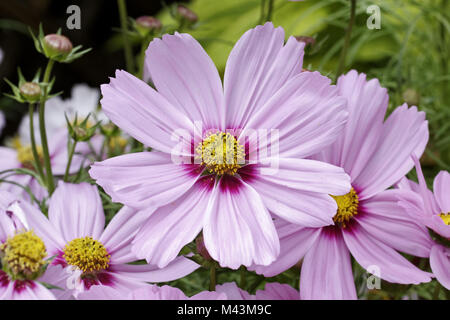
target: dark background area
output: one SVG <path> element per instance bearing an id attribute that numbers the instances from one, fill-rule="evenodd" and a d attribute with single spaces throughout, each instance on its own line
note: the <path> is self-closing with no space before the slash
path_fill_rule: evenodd
<path id="1" fill-rule="evenodd" d="M 63 97 L 70 96 L 70 88 L 77 83 L 86 83 L 90 86 L 97 87 L 101 84 L 108 82 L 108 77 L 114 75 L 114 71 L 119 68 L 125 68 L 125 62 L 123 50 L 116 50 L 112 52 L 106 48 L 106 43 L 113 35 L 119 33 L 115 29 L 120 28 L 120 22 L 116 0 L 0 0 L 0 47 L 4 53 L 3 61 L 0 65 L 0 90 L 1 94 L 10 92 L 9 85 L 2 79 L 6 77 L 14 83 L 18 82 L 17 67 L 20 67 L 25 77 L 31 79 L 38 68 L 45 69 L 46 61 L 44 56 L 36 51 L 31 37 L 25 27 L 30 26 L 37 34 L 40 22 L 42 22 L 45 33 L 55 33 L 60 27 L 63 34 L 71 40 L 74 46 L 81 45 L 85 48 L 93 48 L 85 56 L 69 64 L 56 64 L 52 72 L 57 80 L 54 87 L 54 92 L 64 91 Z M 164 4 L 171 4 L 175 0 L 128 0 L 126 3 L 128 16 L 135 18 L 144 15 L 156 15 Z M 14 133 L 22 116 L 27 107 L 11 101 L 10 99 L 0 98 L 0 108 L 5 112 L 7 119 L 7 126 L 4 130 L 3 136 Z M 81 8 L 81 30 L 69 30 L 66 26 L 66 20 L 71 15 L 66 13 L 67 7 L 74 4 Z"/>

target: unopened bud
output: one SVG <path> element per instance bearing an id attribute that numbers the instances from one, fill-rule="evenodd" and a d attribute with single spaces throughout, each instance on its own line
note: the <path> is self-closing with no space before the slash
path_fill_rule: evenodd
<path id="1" fill-rule="evenodd" d="M 191 10 L 183 5 L 179 4 L 177 7 L 177 11 L 178 15 L 187 21 L 191 22 L 189 23 L 193 23 L 197 22 L 198 18 L 198 16 Z"/>
<path id="2" fill-rule="evenodd" d="M 202 256 L 205 260 L 210 261 L 212 260 L 212 258 L 209 254 L 206 248 L 204 243 L 203 236 L 200 235 L 196 240 L 196 245 L 198 254 Z"/>
<path id="3" fill-rule="evenodd" d="M 32 82 L 25 82 L 20 86 L 19 91 L 20 89 L 20 94 L 27 100 L 31 102 L 31 101 L 35 101 L 39 99 L 41 95 L 41 89 L 38 83 Z"/>
<path id="4" fill-rule="evenodd" d="M 54 56 L 69 54 L 73 48 L 73 46 L 70 40 L 66 37 L 62 35 L 56 34 L 49 34 L 44 37 L 44 48 L 47 54 L 47 56 L 52 57 L 56 57 Z"/>
<path id="5" fill-rule="evenodd" d="M 420 96 L 418 92 L 416 90 L 409 88 L 403 92 L 403 98 L 406 103 L 410 106 L 414 105 L 418 105 L 420 100 Z"/>
<path id="6" fill-rule="evenodd" d="M 306 47 L 309 43 L 309 45 L 314 46 L 314 45 L 316 41 L 314 38 L 306 36 L 295 36 L 295 39 L 300 42 L 304 42 Z"/>
<path id="7" fill-rule="evenodd" d="M 143 31 L 147 32 L 152 31 L 159 30 L 162 28 L 162 24 L 159 19 L 156 18 L 151 16 L 142 16 L 136 19 L 136 25 L 139 29 L 139 31 Z"/>

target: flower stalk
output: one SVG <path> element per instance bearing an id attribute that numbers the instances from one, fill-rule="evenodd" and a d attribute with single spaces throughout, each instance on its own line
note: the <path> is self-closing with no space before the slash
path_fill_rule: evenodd
<path id="1" fill-rule="evenodd" d="M 135 69 L 133 57 L 131 44 L 129 41 L 127 34 L 128 30 L 127 25 L 127 11 L 126 7 L 125 0 L 117 0 L 118 6 L 119 11 L 120 21 L 122 32 L 124 48 L 124 51 L 126 63 L 127 72 L 128 71 L 133 73 Z"/>
<path id="2" fill-rule="evenodd" d="M 31 146 L 34 159 L 36 168 L 40 177 L 43 182 L 45 182 L 45 174 L 44 174 L 40 159 L 39 160 L 39 155 L 37 151 L 35 135 L 34 126 L 34 106 L 31 102 L 29 105 L 30 132 Z"/>
<path id="3" fill-rule="evenodd" d="M 338 66 L 336 73 L 336 79 L 342 74 L 345 68 L 346 62 L 347 53 L 350 45 L 351 36 L 353 27 L 355 21 L 356 5 L 356 0 L 350 0 L 351 2 L 350 17 L 344 41 L 344 44 L 341 53 Z"/>

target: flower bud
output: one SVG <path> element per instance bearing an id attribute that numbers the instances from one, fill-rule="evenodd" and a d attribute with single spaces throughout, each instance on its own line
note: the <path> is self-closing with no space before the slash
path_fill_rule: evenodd
<path id="1" fill-rule="evenodd" d="M 29 102 L 33 102 L 38 101 L 41 95 L 41 89 L 38 83 L 32 82 L 26 82 L 19 86 L 20 93 L 23 97 L 23 98 Z"/>
<path id="2" fill-rule="evenodd" d="M 156 18 L 151 16 L 141 16 L 136 19 L 136 23 L 135 25 L 138 32 L 143 36 L 147 35 L 150 32 L 157 31 L 161 29 L 162 28 L 162 24 L 159 19 Z"/>
<path id="3" fill-rule="evenodd" d="M 178 6 L 177 4 L 177 9 L 176 11 L 179 16 L 183 19 L 193 24 L 193 23 L 197 22 L 198 18 L 198 16 L 191 10 L 185 6 L 180 4 Z"/>
<path id="4" fill-rule="evenodd" d="M 410 87 L 403 92 L 403 98 L 406 103 L 410 106 L 414 105 L 418 105 L 420 100 L 420 96 L 418 92 Z"/>
<path id="5" fill-rule="evenodd" d="M 69 54 L 73 50 L 73 46 L 70 40 L 66 37 L 62 35 L 56 34 L 49 34 L 44 37 L 43 45 L 47 56 L 51 58 L 62 55 L 64 56 Z"/>
<path id="6" fill-rule="evenodd" d="M 205 260 L 210 261 L 212 260 L 212 258 L 209 254 L 206 248 L 204 242 L 203 237 L 201 234 L 196 240 L 196 245 L 198 254 L 202 256 Z"/>
<path id="7" fill-rule="evenodd" d="M 316 41 L 313 37 L 303 36 L 295 36 L 295 39 L 300 42 L 304 42 L 305 44 L 305 46 L 310 45 L 311 47 L 314 46 L 314 45 Z"/>

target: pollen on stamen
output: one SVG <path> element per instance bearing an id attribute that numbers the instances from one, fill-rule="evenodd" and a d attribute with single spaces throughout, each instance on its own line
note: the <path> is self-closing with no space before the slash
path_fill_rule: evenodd
<path id="1" fill-rule="evenodd" d="M 228 174 L 229 175 L 235 175 L 237 171 L 245 162 L 245 155 L 244 146 L 234 136 L 227 132 L 218 132 L 214 133 L 210 133 L 202 142 L 198 144 L 195 150 L 197 160 L 201 160 L 201 165 L 205 166 L 209 173 L 220 175 Z"/>
<path id="2" fill-rule="evenodd" d="M 344 195 L 340 196 L 335 196 L 331 195 L 337 203 L 338 207 L 337 211 L 334 217 L 333 216 L 333 221 L 339 226 L 345 228 L 353 217 L 358 214 L 358 210 L 359 202 L 358 196 L 355 190 L 351 188 L 350 192 Z"/>
<path id="3" fill-rule="evenodd" d="M 446 225 L 450 225 L 450 212 L 446 213 L 442 213 L 439 215 L 443 221 Z"/>
<path id="4" fill-rule="evenodd" d="M 110 257 L 111 257 L 102 243 L 90 237 L 85 237 L 83 238 L 78 238 L 71 241 L 65 246 L 63 257 L 68 264 L 77 267 L 84 272 L 91 272 L 104 270 L 109 267 Z"/>

